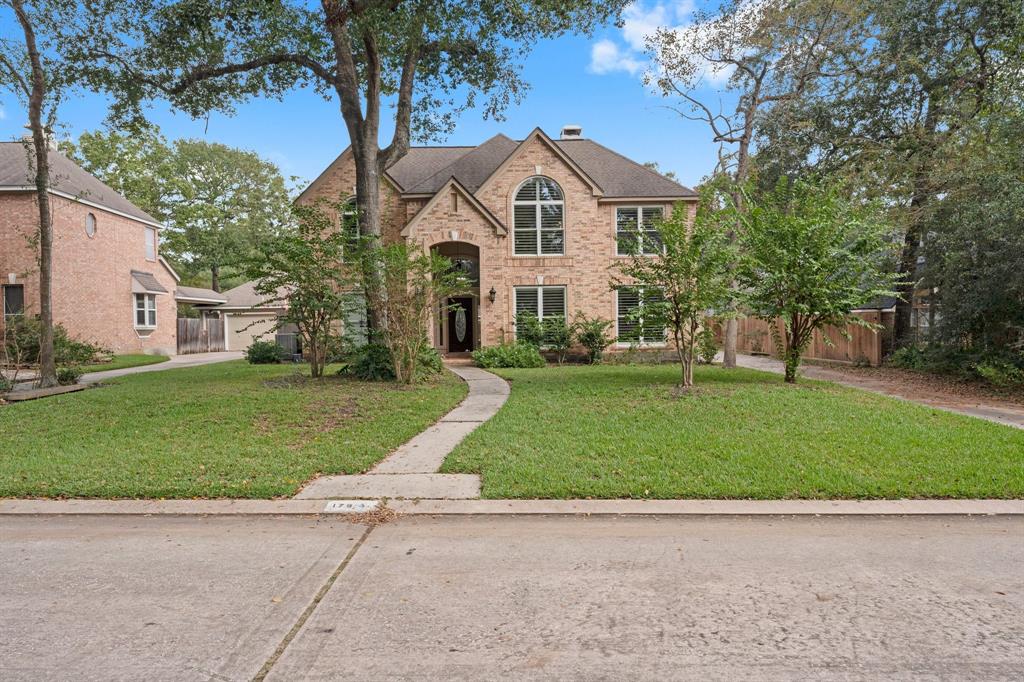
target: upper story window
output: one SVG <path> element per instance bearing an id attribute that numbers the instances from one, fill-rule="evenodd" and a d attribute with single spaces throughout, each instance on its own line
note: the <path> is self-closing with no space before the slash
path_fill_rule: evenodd
<path id="1" fill-rule="evenodd" d="M 344 240 L 343 251 L 343 258 L 345 252 L 356 247 L 358 244 L 360 233 L 357 204 L 355 198 L 351 198 L 343 205 L 341 215 L 341 227 Z"/>
<path id="2" fill-rule="evenodd" d="M 145 256 L 147 260 L 155 261 L 157 258 L 157 232 L 155 228 L 147 227 L 145 229 Z"/>
<path id="3" fill-rule="evenodd" d="M 14 285 L 5 285 L 3 288 L 3 313 L 5 317 L 20 315 L 24 314 L 24 286 L 19 284 Z"/>
<path id="4" fill-rule="evenodd" d="M 514 225 L 513 246 L 515 255 L 564 255 L 564 204 L 562 191 L 558 184 L 546 177 L 537 176 L 529 179 L 520 186 L 514 197 Z"/>
<path id="5" fill-rule="evenodd" d="M 663 253 L 663 243 L 655 224 L 663 218 L 663 208 L 659 206 L 647 206 L 643 207 L 617 207 L 616 212 L 616 223 L 617 255 L 633 255 L 637 254 L 656 255 Z"/>
<path id="6" fill-rule="evenodd" d="M 96 232 L 96 218 L 94 214 L 90 212 L 91 213 L 87 213 L 85 220 L 85 231 L 87 236 L 91 238 L 95 236 Z"/>

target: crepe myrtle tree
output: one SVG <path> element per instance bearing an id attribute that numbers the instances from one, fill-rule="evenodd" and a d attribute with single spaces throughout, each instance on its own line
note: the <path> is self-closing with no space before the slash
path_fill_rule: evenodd
<path id="1" fill-rule="evenodd" d="M 403 0 L 323 0 L 319 2 L 244 0 L 123 0 L 116 40 L 92 41 L 84 34 L 82 49 L 99 64 L 90 72 L 95 84 L 115 94 L 115 119 L 140 121 L 145 102 L 159 98 L 197 118 L 215 111 L 233 113 L 235 104 L 256 97 L 282 98 L 292 89 L 309 88 L 338 105 L 352 149 L 356 172 L 356 196 L 361 234 L 375 243 L 381 236 L 380 182 L 385 170 L 408 152 L 411 138 L 436 139 L 452 130 L 458 113 L 477 106 L 485 117 L 499 118 L 510 102 L 520 101 L 527 87 L 520 77 L 520 61 L 536 41 L 569 32 L 586 33 L 618 17 L 627 0 Z M 382 108 L 391 105 L 393 134 L 385 147 L 380 144 Z M 371 325 L 376 327 L 373 299 L 379 298 L 379 282 L 371 279 Z"/>
<path id="2" fill-rule="evenodd" d="M 748 199 L 747 210 L 742 213 L 741 247 L 743 256 L 739 271 L 739 280 L 749 308 L 755 316 L 769 323 L 775 344 L 785 363 L 785 381 L 794 384 L 803 353 L 811 342 L 815 331 L 834 325 L 846 336 L 845 325 L 852 324 L 877 328 L 851 312 L 882 296 L 893 296 L 900 275 L 891 272 L 897 246 L 893 228 L 883 220 L 877 206 L 845 197 L 838 187 L 782 177 L 773 189 L 756 200 Z M 823 334 L 826 344 L 832 340 Z"/>
<path id="3" fill-rule="evenodd" d="M 628 261 L 618 265 L 613 286 L 640 286 L 658 294 L 645 297 L 640 310 L 643 327 L 664 326 L 672 337 L 681 371 L 681 386 L 692 387 L 696 347 L 709 310 L 723 310 L 729 307 L 732 300 L 732 273 L 736 261 L 734 248 L 730 243 L 729 232 L 732 213 L 723 203 L 723 199 L 713 186 L 703 190 L 701 202 L 692 224 L 688 207 L 680 202 L 676 204 L 670 216 L 656 225 L 663 248 L 661 255 L 633 254 Z"/>
<path id="4" fill-rule="evenodd" d="M 469 293 L 471 284 L 466 275 L 454 267 L 451 260 L 434 252 L 403 242 L 386 245 L 375 251 L 366 248 L 365 240 L 359 258 L 374 258 L 378 265 L 385 294 L 381 299 L 383 314 L 388 322 L 378 332 L 379 340 L 388 348 L 396 380 L 401 383 L 409 384 L 415 381 L 420 372 L 420 359 L 432 348 L 427 336 L 432 317 L 447 298 Z M 357 269 L 361 274 L 367 271 L 366 266 Z"/>
<path id="5" fill-rule="evenodd" d="M 285 311 L 278 317 L 272 332 L 287 324 L 295 324 L 309 355 L 311 377 L 322 377 L 326 363 L 328 342 L 337 322 L 343 319 L 354 299 L 353 292 L 358 291 L 359 279 L 355 268 L 342 260 L 346 241 L 344 233 L 336 229 L 336 216 L 341 207 L 319 202 L 312 205 L 295 205 L 291 208 L 294 225 L 265 240 L 258 245 L 258 254 L 248 266 L 247 276 L 256 281 L 255 292 L 263 297 L 265 305 L 282 307 Z"/>

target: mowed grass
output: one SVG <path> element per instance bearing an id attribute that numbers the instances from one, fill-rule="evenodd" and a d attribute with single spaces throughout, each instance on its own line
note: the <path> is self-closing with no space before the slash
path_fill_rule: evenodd
<path id="1" fill-rule="evenodd" d="M 780 377 L 756 371 L 698 367 L 694 392 L 683 395 L 674 390 L 679 370 L 673 366 L 595 366 L 496 371 L 512 383 L 511 397 L 497 416 L 470 435 L 446 460 L 443 472 L 482 473 L 484 497 L 495 498 L 1024 498 L 1024 431 L 827 383 L 804 381 L 795 386 L 785 385 Z"/>
<path id="2" fill-rule="evenodd" d="M 265 498 L 294 494 L 303 483 L 318 473 L 361 473 L 436 420 L 464 398 L 466 385 L 448 372 L 436 381 L 407 388 L 392 384 L 363 382 L 334 376 L 315 381 L 297 373 L 309 368 L 281 365 L 248 365 L 240 361 L 141 374 L 115 379 L 107 385 L 72 394 L 0 407 L 0 497 L 190 498 L 195 497 Z"/>
<path id="3" fill-rule="evenodd" d="M 168 356 L 159 355 L 137 354 L 113 355 L 111 361 L 106 363 L 99 363 L 82 366 L 81 369 L 84 373 L 88 373 L 155 364 L 169 360 Z"/>

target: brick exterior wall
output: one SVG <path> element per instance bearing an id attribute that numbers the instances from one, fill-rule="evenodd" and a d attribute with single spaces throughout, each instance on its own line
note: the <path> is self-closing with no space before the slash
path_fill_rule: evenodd
<path id="1" fill-rule="evenodd" d="M 53 305 L 54 321 L 63 325 L 73 338 L 97 344 L 116 353 L 143 352 L 176 353 L 176 307 L 173 295 L 176 282 L 163 264 L 145 258 L 145 225 L 141 222 L 51 194 L 54 233 L 53 256 Z M 16 274 L 16 284 L 24 284 L 26 309 L 29 314 L 38 314 L 39 300 L 37 250 L 29 241 L 38 227 L 38 207 L 32 193 L 0 193 L 0 284 L 8 284 L 8 273 Z M 157 295 L 157 328 L 144 337 L 134 329 L 134 300 L 130 273 L 133 269 L 153 274 L 168 293 Z M 94 238 L 88 237 L 84 228 L 87 213 L 95 214 L 97 227 Z"/>
<path id="2" fill-rule="evenodd" d="M 428 211 L 419 217 L 409 240 L 427 249 L 446 242 L 464 242 L 478 247 L 480 260 L 480 287 L 477 293 L 477 345 L 493 345 L 514 339 L 514 287 L 524 285 L 565 285 L 567 297 L 566 306 L 570 319 L 578 312 L 616 321 L 616 299 L 610 284 L 614 263 L 625 259 L 616 255 L 615 215 L 617 206 L 662 206 L 667 216 L 673 207 L 663 201 L 604 201 L 594 195 L 589 185 L 541 139 L 533 138 L 480 187 L 474 197 L 508 228 L 508 236 L 503 236 L 467 201 L 460 199 L 457 212 L 452 212 L 449 196 L 437 197 L 432 203 L 422 199 L 403 200 L 388 182 L 382 183 L 382 232 L 386 241 L 401 239 L 400 230 L 429 203 Z M 564 256 L 523 257 L 513 254 L 512 219 L 514 193 L 525 180 L 538 174 L 552 179 L 561 186 L 564 198 Z M 310 187 L 302 201 L 310 202 L 320 197 L 332 200 L 351 195 L 355 180 L 354 162 L 347 152 Z M 486 293 L 493 287 L 497 295 L 492 304 Z M 697 204 L 689 204 L 691 220 Z"/>

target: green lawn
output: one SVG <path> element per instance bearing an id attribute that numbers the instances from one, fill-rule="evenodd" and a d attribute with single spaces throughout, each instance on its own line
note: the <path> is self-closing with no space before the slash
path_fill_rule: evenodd
<path id="1" fill-rule="evenodd" d="M 316 381 L 298 375 L 299 368 L 286 365 L 248 365 L 240 361 L 122 377 L 105 386 L 61 396 L 0 407 L 0 497 L 46 496 L 136 498 L 244 497 L 261 498 L 294 494 L 302 483 L 318 473 L 357 473 L 365 470 L 455 406 L 466 394 L 465 384 L 449 373 L 436 382 L 405 388 L 393 384 L 369 383 L 334 376 Z"/>
<path id="2" fill-rule="evenodd" d="M 944 498 L 1024 498 L 1024 431 L 827 383 L 806 381 L 794 387 L 783 384 L 781 377 L 754 371 L 701 367 L 696 370 L 696 391 L 678 396 L 673 389 L 679 371 L 675 366 L 595 366 L 496 371 L 512 383 L 511 398 L 495 418 L 470 435 L 446 460 L 443 471 L 483 474 L 483 496 L 491 498 Z"/>
<path id="3" fill-rule="evenodd" d="M 169 356 L 158 355 L 136 354 L 126 354 L 124 355 L 114 355 L 110 362 L 86 365 L 81 368 L 84 373 L 88 373 L 133 367 L 160 363 L 169 360 Z"/>

